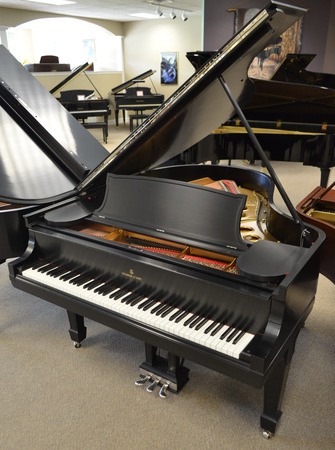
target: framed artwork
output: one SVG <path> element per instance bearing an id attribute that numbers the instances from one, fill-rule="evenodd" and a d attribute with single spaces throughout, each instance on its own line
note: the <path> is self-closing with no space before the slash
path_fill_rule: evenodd
<path id="1" fill-rule="evenodd" d="M 248 71 L 248 76 L 252 78 L 263 79 L 270 79 L 284 60 L 287 54 L 296 54 L 300 52 L 301 45 L 302 25 L 302 18 L 301 18 L 281 35 L 276 42 L 262 51 L 252 62 Z M 255 8 L 242 8 L 236 10 L 235 23 L 235 33 L 254 16 L 259 10 Z"/>
<path id="2" fill-rule="evenodd" d="M 160 67 L 160 74 L 161 84 L 178 84 L 178 52 L 161 52 Z"/>

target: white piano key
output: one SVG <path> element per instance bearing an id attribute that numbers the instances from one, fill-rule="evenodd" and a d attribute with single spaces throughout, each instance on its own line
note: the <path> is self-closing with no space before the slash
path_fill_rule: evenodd
<path id="1" fill-rule="evenodd" d="M 164 306 L 164 302 L 151 299 L 150 307 L 145 307 L 141 306 L 145 301 L 149 301 L 149 297 L 143 297 L 139 302 L 132 306 L 132 303 L 135 299 L 135 294 L 127 289 L 116 287 L 106 294 L 96 291 L 102 288 L 107 287 L 109 283 L 101 282 L 97 282 L 91 290 L 87 288 L 89 281 L 78 285 L 73 282 L 81 274 L 73 272 L 73 276 L 66 280 L 59 279 L 65 275 L 70 275 L 70 271 L 65 272 L 58 276 L 52 273 L 53 265 L 45 264 L 44 266 L 40 265 L 39 270 L 32 268 L 25 269 L 22 273 L 23 277 L 54 288 L 87 301 L 93 304 L 101 306 L 109 310 L 148 325 L 175 335 L 179 337 L 238 359 L 240 354 L 243 350 L 251 341 L 255 337 L 250 333 L 245 333 L 235 344 L 234 341 L 238 334 L 227 343 L 227 339 L 235 329 L 227 325 L 222 325 L 221 329 L 213 336 L 211 334 L 219 324 L 215 325 L 207 334 L 206 330 L 215 322 L 210 319 L 198 330 L 196 328 L 203 319 L 196 314 L 189 312 L 186 313 L 177 307 L 172 308 L 163 318 L 161 312 L 157 314 L 159 306 Z M 170 320 L 178 311 L 185 316 L 177 322 L 177 318 Z M 222 340 L 221 337 L 230 327 L 231 331 Z M 191 327 L 192 322 L 199 317 L 199 321 Z M 184 323 L 191 319 L 187 325 Z M 50 270 L 44 270 L 49 266 Z M 127 305 L 127 299 L 131 300 Z"/>

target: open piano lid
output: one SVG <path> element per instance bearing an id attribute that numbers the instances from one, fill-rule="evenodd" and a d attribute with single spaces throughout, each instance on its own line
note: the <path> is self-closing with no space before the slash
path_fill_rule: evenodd
<path id="1" fill-rule="evenodd" d="M 109 153 L 21 64 L 12 56 L 4 46 L 0 46 L 0 199 L 10 203 L 33 204 L 42 204 L 72 195 L 79 182 L 105 159 Z"/>
<path id="2" fill-rule="evenodd" d="M 240 104 L 244 104 L 253 94 L 252 82 L 247 77 L 248 68 L 252 60 L 266 47 L 276 39 L 307 11 L 303 8 L 295 7 L 276 2 L 271 2 L 262 10 L 225 45 L 217 52 L 169 98 L 150 115 L 148 119 L 123 141 L 100 166 L 89 175 L 79 187 L 79 190 L 87 188 L 89 184 L 100 177 L 105 180 L 106 172 L 121 174 L 134 174 L 158 166 L 174 157 L 206 137 L 222 123 L 226 122 L 231 116 L 235 115 L 234 107 L 228 99 L 219 81 L 221 75 Z"/>

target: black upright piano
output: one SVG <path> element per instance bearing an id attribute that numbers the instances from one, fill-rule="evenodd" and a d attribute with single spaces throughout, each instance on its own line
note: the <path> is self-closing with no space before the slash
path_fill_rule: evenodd
<path id="1" fill-rule="evenodd" d="M 150 87 L 140 86 L 133 87 L 134 85 L 142 82 L 147 78 L 151 76 L 156 71 L 149 70 L 113 88 L 110 94 L 110 100 L 115 111 L 116 127 L 119 123 L 119 111 L 122 110 L 123 114 L 123 121 L 125 121 L 125 110 L 137 111 L 143 114 L 143 111 L 156 109 L 164 100 L 164 95 L 155 93 L 152 93 Z"/>
<path id="2" fill-rule="evenodd" d="M 43 180 L 44 172 L 57 141 L 50 141 L 50 149 L 42 148 L 43 160 L 32 160 L 30 152 L 19 182 L 8 170 L 0 179 L 0 199 L 4 202 L 22 201 L 36 203 L 37 188 L 55 196 L 58 190 L 59 200 L 26 215 L 25 224 L 29 232 L 29 243 L 23 256 L 9 263 L 10 278 L 14 287 L 58 305 L 67 311 L 70 324 L 70 336 L 78 348 L 86 337 L 85 317 L 91 319 L 144 341 L 145 356 L 136 384 L 150 391 L 159 385 L 159 395 L 163 397 L 170 391 L 178 393 L 190 378 L 186 360 L 193 361 L 255 387 L 264 388 L 264 406 L 260 421 L 266 438 L 274 434 L 281 412 L 281 402 L 297 337 L 313 306 L 317 286 L 321 245 L 325 236 L 322 231 L 301 221 L 265 157 L 271 177 L 257 171 L 226 166 L 190 165 L 166 167 L 162 164 L 204 137 L 220 123 L 232 116 L 249 93 L 247 71 L 251 59 L 297 20 L 306 10 L 272 1 L 225 45 L 101 163 L 86 173 L 64 152 L 64 165 L 58 159 L 51 169 L 56 173 Z M 25 140 L 36 140 L 43 127 L 29 127 L 29 95 L 15 103 L 8 88 L 3 106 L 13 122 L 24 127 L 16 146 L 21 155 L 26 149 Z M 292 216 L 281 213 L 272 201 L 275 184 L 287 203 Z M 73 137 L 77 148 L 86 146 L 85 135 Z M 76 186 L 69 175 L 72 167 L 79 180 Z M 9 169 L 5 155 L 1 147 L 2 167 Z M 22 103 L 27 103 L 23 117 L 19 114 Z"/>

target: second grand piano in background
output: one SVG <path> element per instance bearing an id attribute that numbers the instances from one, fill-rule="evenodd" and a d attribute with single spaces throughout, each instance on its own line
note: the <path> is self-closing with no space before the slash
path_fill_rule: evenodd
<path id="1" fill-rule="evenodd" d="M 110 101 L 115 111 L 116 126 L 118 127 L 119 123 L 119 111 L 122 110 L 123 114 L 123 120 L 125 123 L 125 111 L 136 111 L 143 116 L 143 112 L 155 109 L 164 101 L 164 95 L 156 93 L 154 95 L 149 87 L 139 87 L 141 86 L 134 87 L 134 85 L 143 82 L 143 80 L 151 76 L 156 71 L 149 70 L 117 86 L 111 90 L 110 97 Z"/>
<path id="2" fill-rule="evenodd" d="M 30 238 L 25 255 L 8 265 L 13 286 L 61 306 L 68 311 L 71 336 L 78 346 L 86 336 L 84 316 L 145 341 L 145 361 L 141 366 L 140 386 L 150 379 L 149 391 L 160 383 L 160 395 L 165 396 L 167 390 L 178 392 L 188 380 L 188 370 L 182 362 L 187 359 L 264 390 L 264 409 L 260 420 L 266 437 L 274 432 L 281 413 L 280 408 L 290 364 L 299 332 L 313 306 L 318 277 L 320 253 L 324 232 L 302 223 L 291 208 L 293 218 L 279 212 L 272 200 L 274 183 L 267 175 L 255 171 L 203 165 L 156 168 L 200 140 L 214 129 L 217 123 L 229 119 L 239 107 L 232 96 L 242 102 L 248 94 L 247 70 L 250 60 L 300 17 L 305 10 L 272 2 L 256 16 L 163 104 L 94 170 L 87 173 L 66 153 L 61 153 L 71 164 L 54 169 L 58 179 L 74 171 L 80 179 L 76 188 L 71 181 L 59 202 L 25 216 Z M 0 178 L 2 200 L 13 200 L 14 194 L 21 193 L 27 203 L 34 190 L 34 181 L 40 173 L 40 165 L 34 164 L 35 177 L 28 171 L 17 187 L 8 176 Z M 13 100 L 14 110 L 4 104 L 15 123 L 24 123 L 19 115 L 22 105 Z M 41 124 L 30 118 L 37 132 L 43 132 Z M 273 173 L 272 177 L 281 193 L 280 184 Z M 22 110 L 29 118 L 29 107 Z M 10 104 L 10 91 L 5 91 Z"/>

